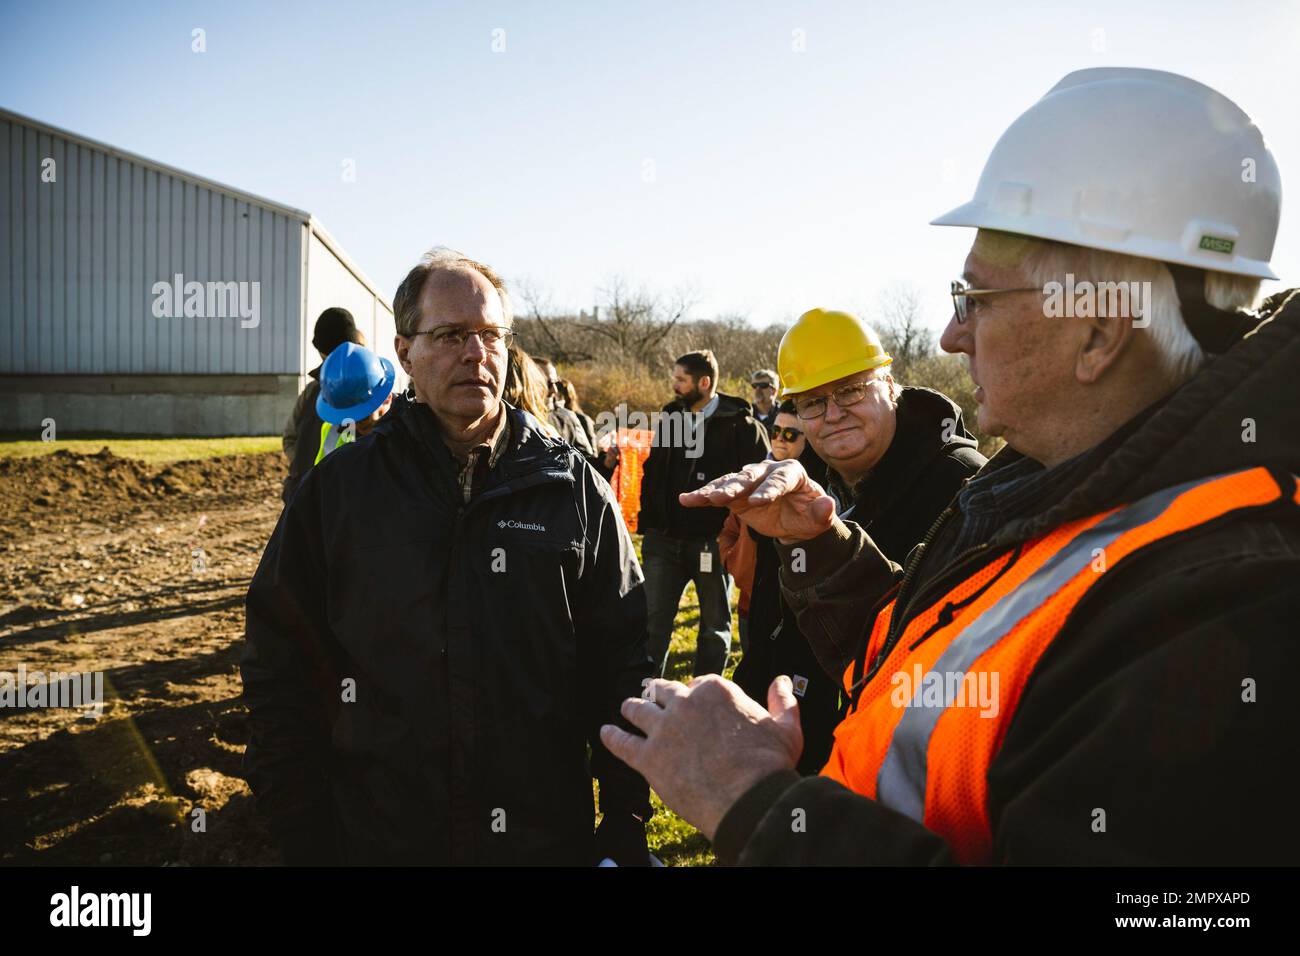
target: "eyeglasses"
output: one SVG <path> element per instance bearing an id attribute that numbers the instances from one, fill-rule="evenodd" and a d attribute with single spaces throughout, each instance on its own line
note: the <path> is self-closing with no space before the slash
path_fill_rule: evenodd
<path id="1" fill-rule="evenodd" d="M 1029 287 L 998 289 L 969 289 L 962 280 L 953 280 L 950 284 L 950 290 L 958 325 L 964 324 L 968 318 L 968 306 L 967 299 L 982 296 L 1019 292 L 1041 292 L 1040 287 Z"/>
<path id="2" fill-rule="evenodd" d="M 775 388 L 774 384 L 764 381 L 756 382 L 750 383 L 754 391 L 766 390 L 770 390 Z"/>
<path id="3" fill-rule="evenodd" d="M 793 443 L 799 440 L 804 434 L 802 430 L 791 427 L 780 427 L 773 425 L 770 430 L 771 436 L 773 440 L 780 438 L 789 443 Z"/>
<path id="4" fill-rule="evenodd" d="M 861 402 L 871 387 L 885 379 L 871 379 L 840 386 L 833 391 L 831 396 L 838 407 L 845 408 Z M 796 413 L 798 418 L 805 421 L 814 420 L 823 416 L 828 408 L 827 397 L 815 397 L 796 402 Z"/>
<path id="5" fill-rule="evenodd" d="M 514 331 L 506 327 L 490 326 L 479 329 L 470 329 L 460 326 L 441 326 L 431 330 L 411 333 L 410 338 L 423 335 L 431 336 L 434 347 L 446 351 L 461 351 L 471 335 L 476 335 L 486 351 L 503 351 L 509 348 L 515 337 Z"/>

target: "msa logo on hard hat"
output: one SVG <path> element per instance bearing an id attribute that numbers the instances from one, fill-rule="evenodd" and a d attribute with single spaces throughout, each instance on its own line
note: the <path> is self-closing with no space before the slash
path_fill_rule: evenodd
<path id="1" fill-rule="evenodd" d="M 547 531 L 544 526 L 536 523 L 526 523 L 517 521 L 513 519 L 508 520 L 502 519 L 497 522 L 498 528 L 503 529 L 509 528 L 543 532 Z"/>
<path id="2" fill-rule="evenodd" d="M 1200 240 L 1199 248 L 1205 250 L 1227 254 L 1231 255 L 1235 246 L 1235 241 L 1216 237 L 1208 235 L 1203 235 Z"/>

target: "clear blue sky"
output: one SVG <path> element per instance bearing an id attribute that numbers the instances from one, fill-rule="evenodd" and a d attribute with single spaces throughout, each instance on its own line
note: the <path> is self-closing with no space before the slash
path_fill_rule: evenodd
<path id="1" fill-rule="evenodd" d="M 388 295 L 427 246 L 449 244 L 548 290 L 558 306 L 587 306 L 604 280 L 616 273 L 660 291 L 691 283 L 703 294 L 697 315 L 742 311 L 761 323 L 789 320 L 812 305 L 861 307 L 894 281 L 914 283 L 923 289 L 928 319 L 937 327 L 947 318 L 947 279 L 959 273 L 972 232 L 927 226 L 929 219 L 969 198 L 987 153 L 1005 126 L 1070 70 L 1099 65 L 1143 66 L 1184 73 L 1222 90 L 1256 119 L 1278 159 L 1288 197 L 1273 268 L 1292 283 L 1300 281 L 1300 86 L 1295 73 L 1300 41 L 1300 4 L 1294 0 L 1165 0 L 1161 2 L 653 2 L 196 3 L 16 2 L 0 1 L 0 103 L 12 110 L 314 213 Z M 207 52 L 191 52 L 191 30 L 205 29 Z M 343 160 L 356 163 L 356 182 L 342 182 Z M 795 30 L 804 30 L 806 51 L 794 52 Z M 495 29 L 504 31 L 504 52 L 493 51 Z"/>

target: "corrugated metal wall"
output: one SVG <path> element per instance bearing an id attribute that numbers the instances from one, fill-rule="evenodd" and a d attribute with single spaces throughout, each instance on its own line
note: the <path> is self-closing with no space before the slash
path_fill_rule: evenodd
<path id="1" fill-rule="evenodd" d="M 303 220 L 0 116 L 0 374 L 197 374 L 300 373 Z M 242 329 L 239 317 L 161 318 L 153 316 L 153 284 L 179 273 L 189 282 L 260 282 L 260 325 Z M 42 182 L 42 161 L 48 157 L 55 161 L 56 182 Z"/>
<path id="2" fill-rule="evenodd" d="M 307 332 L 304 336 L 303 353 L 304 369 L 312 369 L 321 361 L 310 341 L 312 326 L 321 312 L 330 307 L 342 307 L 348 309 L 373 350 L 398 364 L 394 344 L 395 326 L 391 308 L 360 281 L 317 234 L 312 233 L 309 240 L 306 321 Z M 405 385 L 405 373 L 398 367 L 399 388 Z"/>

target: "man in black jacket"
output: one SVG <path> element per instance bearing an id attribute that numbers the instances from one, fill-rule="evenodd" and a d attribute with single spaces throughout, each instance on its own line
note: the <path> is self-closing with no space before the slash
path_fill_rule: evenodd
<path id="1" fill-rule="evenodd" d="M 492 270 L 447 250 L 429 254 L 407 277 L 394 299 L 398 357 L 411 377 L 416 401 L 402 401 L 369 435 L 337 450 L 310 472 L 279 521 L 247 595 L 247 645 L 241 663 L 251 731 L 244 770 L 289 863 L 400 864 L 594 864 L 606 856 L 625 866 L 648 863 L 643 822 L 650 815 L 646 782 L 604 750 L 596 731 L 651 672 L 644 639 L 645 606 L 642 574 L 610 488 L 571 447 L 535 431 L 524 414 L 500 401 L 511 322 L 506 292 Z M 600 780 L 601 827 L 593 836 L 592 775 Z"/>
<path id="2" fill-rule="evenodd" d="M 1259 315 L 1247 311 L 1268 271 L 1281 206 L 1278 171 L 1257 127 L 1225 96 L 1185 78 L 1148 70 L 1092 69 L 1067 76 L 998 141 L 974 201 L 939 222 L 979 228 L 941 345 L 969 357 L 983 428 L 1009 443 L 945 510 L 900 570 L 856 524 L 835 518 L 832 500 L 788 463 L 716 482 L 697 496 L 712 506 L 727 502 L 806 561 L 803 575 L 781 565 L 785 592 L 830 673 L 841 673 L 853 703 L 822 776 L 805 779 L 791 771 L 801 746 L 788 679 L 773 682 L 766 709 L 714 677 L 688 688 L 657 682 L 622 709 L 647 738 L 604 727 L 606 745 L 645 773 L 664 801 L 702 829 L 727 863 L 1292 865 L 1300 855 L 1290 761 L 1300 717 L 1285 691 L 1270 699 L 1263 687 L 1285 688 L 1300 666 L 1295 624 L 1300 608 L 1300 404 L 1295 399 L 1295 370 L 1300 360 L 1300 292 L 1273 296 Z M 1110 146 L 1158 123 L 1162 133 L 1139 162 L 1110 163 Z M 1123 197 L 1104 231 L 1073 220 L 1101 195 Z M 1245 186 L 1220 163 L 1225 156 L 1252 155 L 1258 174 Z M 1143 299 L 1095 299 L 1100 284 L 1119 285 Z M 1078 300 L 1064 313 L 1052 298 L 1077 281 Z M 1063 149 L 1058 132 L 1068 124 L 1077 134 Z"/>
<path id="3" fill-rule="evenodd" d="M 658 674 L 664 672 L 677 608 L 686 585 L 694 580 L 700 607 L 694 674 L 721 673 L 726 666 L 731 642 L 730 576 L 723 567 L 717 539 L 726 518 L 726 509 L 689 509 L 680 505 L 679 496 L 725 474 L 767 457 L 770 447 L 765 430 L 755 421 L 749 402 L 716 391 L 719 369 L 711 350 L 685 353 L 673 367 L 673 388 L 677 398 L 662 409 L 656 422 L 653 444 L 643 470 L 638 521 L 646 579 L 648 647 Z"/>
<path id="4" fill-rule="evenodd" d="M 830 466 L 823 479 L 836 504 L 836 514 L 861 526 L 887 558 L 900 565 L 958 491 L 986 461 L 964 425 L 960 407 L 940 392 L 918 387 L 899 388 L 889 371 L 892 362 L 873 331 L 851 314 L 814 309 L 800 317 L 782 338 L 778 364 L 804 386 L 789 399 L 813 451 Z M 820 771 L 830 753 L 833 733 L 843 712 L 839 678 L 826 674 L 781 597 L 775 557 L 766 561 L 773 544 L 764 538 L 759 564 L 773 579 L 756 579 L 750 610 L 750 648 L 735 673 L 735 682 L 752 698 L 761 700 L 777 675 L 790 675 L 798 705 L 804 746 L 797 769 L 806 775 Z"/>

